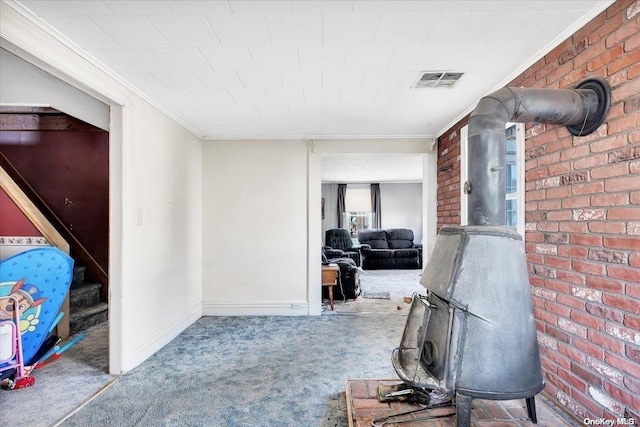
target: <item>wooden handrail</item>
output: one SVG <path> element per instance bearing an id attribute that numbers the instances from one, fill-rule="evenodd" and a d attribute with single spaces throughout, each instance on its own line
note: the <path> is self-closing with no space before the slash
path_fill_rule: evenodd
<path id="1" fill-rule="evenodd" d="M 12 180 L 15 184 L 26 196 L 47 221 L 52 224 L 55 229 L 64 240 L 70 244 L 70 250 L 72 258 L 77 262 L 85 266 L 87 274 L 94 280 L 101 284 L 101 300 L 106 301 L 108 297 L 108 275 L 104 270 L 74 235 L 57 216 L 4 155 L 0 152 L 0 165 L 1 173 L 6 174 L 11 180 L 6 179 L 3 174 L 0 180 L 0 185 L 16 203 L 18 203 L 11 194 L 16 192 L 9 188 L 11 186 L 10 181 Z M 34 224 L 53 245 L 57 246 L 56 237 L 52 236 L 50 232 L 41 230 L 38 226 L 38 222 L 42 222 L 31 212 L 24 212 Z"/>

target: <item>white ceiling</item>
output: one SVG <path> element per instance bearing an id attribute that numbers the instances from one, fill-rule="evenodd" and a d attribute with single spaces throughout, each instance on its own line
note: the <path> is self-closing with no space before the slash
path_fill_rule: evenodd
<path id="1" fill-rule="evenodd" d="M 109 70 L 119 75 L 148 99 L 203 139 L 250 138 L 412 137 L 438 136 L 471 108 L 479 98 L 502 85 L 613 2 L 596 0 L 482 1 L 409 1 L 329 0 L 237 1 L 146 0 L 134 1 L 23 0 L 11 3 L 18 9 L 21 4 Z M 421 70 L 465 72 L 455 88 L 411 89 Z"/>

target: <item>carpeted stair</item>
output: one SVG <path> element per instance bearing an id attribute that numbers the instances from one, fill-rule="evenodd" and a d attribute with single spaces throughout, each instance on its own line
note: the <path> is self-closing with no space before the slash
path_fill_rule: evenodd
<path id="1" fill-rule="evenodd" d="M 90 327 L 107 321 L 108 317 L 108 303 L 100 301 L 100 292 L 102 285 L 98 283 L 94 283 L 90 282 L 85 279 L 85 273 L 86 267 L 82 266 L 78 266 L 74 268 L 74 275 L 70 290 L 70 307 L 71 312 L 70 323 L 70 334 L 72 335 L 82 331 Z"/>

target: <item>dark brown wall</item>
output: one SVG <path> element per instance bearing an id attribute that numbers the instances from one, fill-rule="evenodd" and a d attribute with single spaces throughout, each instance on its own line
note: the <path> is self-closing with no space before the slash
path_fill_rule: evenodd
<path id="1" fill-rule="evenodd" d="M 73 232 L 79 240 L 106 272 L 108 267 L 109 205 L 108 132 L 99 131 L 76 132 L 72 131 L 1 131 L 0 136 L 0 150 L 38 193 L 54 212 Z"/>

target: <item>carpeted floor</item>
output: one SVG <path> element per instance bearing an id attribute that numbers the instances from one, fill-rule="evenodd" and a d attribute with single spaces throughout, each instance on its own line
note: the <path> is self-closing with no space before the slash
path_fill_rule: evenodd
<path id="1" fill-rule="evenodd" d="M 28 425 L 36 427 L 52 425 L 80 406 L 95 393 L 114 381 L 116 377 L 108 375 L 108 353 L 107 344 L 108 336 L 107 323 L 95 326 L 84 332 L 85 338 L 62 354 L 62 358 L 33 372 L 36 382 L 32 387 L 16 390 L 0 390 L 0 427 L 20 427 Z"/>
<path id="2" fill-rule="evenodd" d="M 421 276 L 422 270 L 359 270 L 362 296 L 354 300 L 336 300 L 334 306 L 334 312 L 330 309 L 328 301 L 323 301 L 323 314 L 397 314 L 406 316 L 410 307 L 410 301 L 404 298 L 410 299 L 414 293 L 426 294 L 426 289 L 419 283 Z"/>
<path id="3" fill-rule="evenodd" d="M 117 378 L 105 374 L 107 350 L 107 327 L 103 325 L 86 332 L 87 338 L 66 353 L 64 358 L 36 373 L 37 382 L 34 387 L 16 391 L 0 391 L 0 426 L 219 426 L 223 427 L 266 426 L 295 426 L 344 427 L 348 426 L 345 389 L 347 379 L 396 378 L 391 362 L 391 352 L 399 344 L 409 307 L 403 298 L 424 290 L 418 283 L 420 271 L 362 272 L 362 290 L 374 293 L 389 292 L 389 299 L 373 299 L 359 298 L 355 301 L 337 302 L 335 311 L 324 311 L 322 316 L 308 317 L 203 317 L 137 368 Z"/>
<path id="4" fill-rule="evenodd" d="M 395 376 L 390 359 L 392 349 L 396 346 L 404 325 L 403 316 L 381 315 L 371 316 L 267 317 L 206 317 L 199 320 L 139 367 L 128 373 L 65 422 L 64 426 L 90 426 L 99 425 L 122 426 L 346 426 L 345 383 L 348 378 L 370 378 Z"/>
<path id="5" fill-rule="evenodd" d="M 215 425 L 223 426 L 268 425 L 300 425 L 299 420 L 307 420 L 311 425 L 334 426 L 346 425 L 345 379 L 395 375 L 390 362 L 391 351 L 399 342 L 408 305 L 404 312 L 396 308 L 402 303 L 400 295 L 411 295 L 419 278 L 419 270 L 361 272 L 362 288 L 370 293 L 389 292 L 389 300 L 359 298 L 355 301 L 337 302 L 335 311 L 324 314 L 375 314 L 376 318 L 354 316 L 303 318 L 203 318 L 137 369 L 118 378 L 108 375 L 107 323 L 85 331 L 86 338 L 66 352 L 61 360 L 34 372 L 36 385 L 22 390 L 0 391 L 0 406 L 12 409 L 0 411 L 0 426 L 24 426 L 26 419 L 31 426 L 51 426 L 71 414 L 103 389 L 110 387 L 62 424 L 67 425 Z M 256 417 L 260 420 L 258 424 L 251 420 Z"/>

